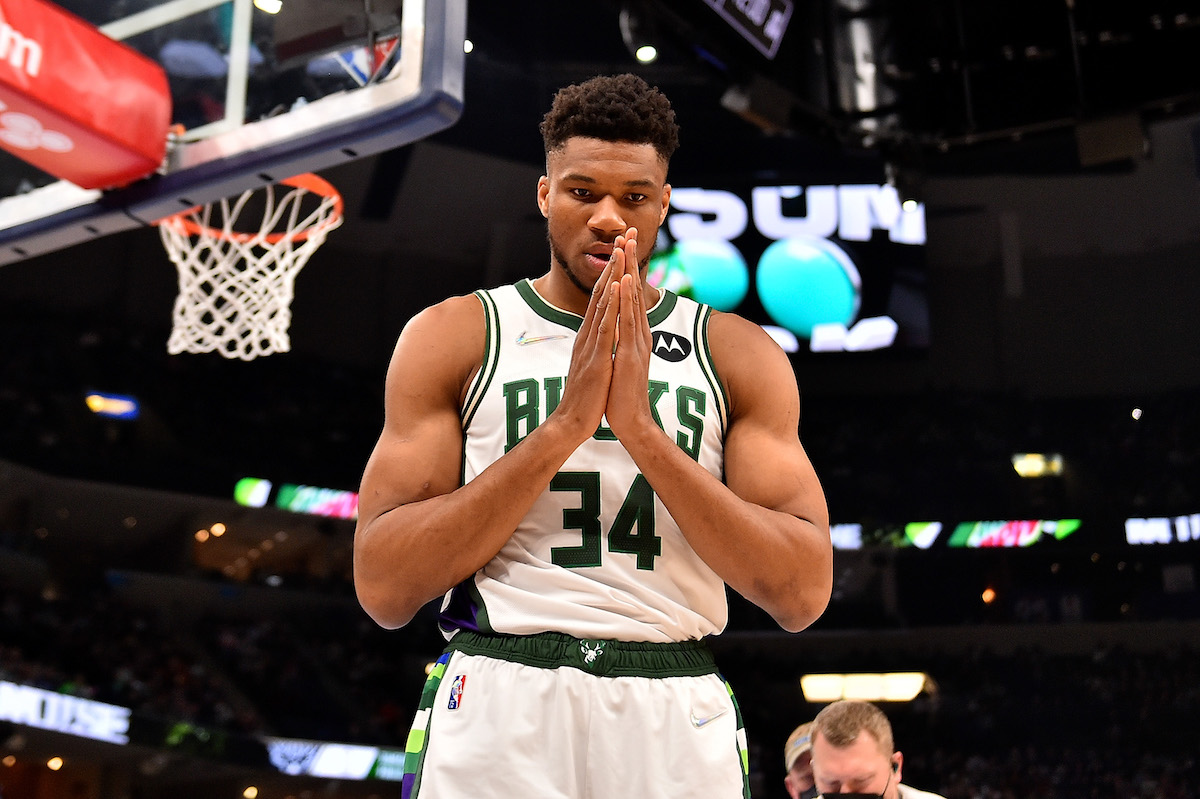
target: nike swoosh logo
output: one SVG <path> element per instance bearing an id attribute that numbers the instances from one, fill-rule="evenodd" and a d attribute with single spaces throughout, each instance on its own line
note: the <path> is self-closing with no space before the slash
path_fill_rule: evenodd
<path id="1" fill-rule="evenodd" d="M 523 332 L 517 338 L 515 342 L 518 346 L 524 346 L 554 340 L 568 339 L 567 334 L 562 334 L 538 336 L 529 337 Z"/>
<path id="2" fill-rule="evenodd" d="M 726 714 L 729 710 L 725 709 L 714 714 L 704 717 L 698 717 L 693 710 L 690 715 L 690 719 L 691 723 L 695 728 L 699 729 Z"/>

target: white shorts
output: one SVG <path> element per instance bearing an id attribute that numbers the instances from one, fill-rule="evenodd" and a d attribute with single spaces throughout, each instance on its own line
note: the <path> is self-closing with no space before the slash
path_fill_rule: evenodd
<path id="1" fill-rule="evenodd" d="M 659 644 L 582 640 L 555 633 L 515 637 L 459 632 L 430 674 L 408 742 L 402 799 L 582 799 L 710 797 L 714 799 L 745 799 L 749 797 L 746 737 L 731 689 L 717 671 L 708 648 L 702 643 Z"/>

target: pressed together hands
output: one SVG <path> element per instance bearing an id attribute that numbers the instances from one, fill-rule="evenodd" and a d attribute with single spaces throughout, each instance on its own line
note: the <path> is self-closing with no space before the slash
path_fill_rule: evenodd
<path id="1" fill-rule="evenodd" d="M 614 240 L 611 257 L 596 281 L 572 353 L 567 382 L 559 408 L 569 421 L 579 425 L 580 441 L 590 437 L 604 420 L 618 439 L 624 441 L 647 429 L 643 425 L 654 425 L 648 399 L 648 374 L 652 343 L 637 255 L 637 229 L 632 227 Z"/>

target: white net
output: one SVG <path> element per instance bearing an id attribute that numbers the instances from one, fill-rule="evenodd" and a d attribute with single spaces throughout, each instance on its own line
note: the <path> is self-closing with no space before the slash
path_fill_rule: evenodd
<path id="1" fill-rule="evenodd" d="M 216 352 L 225 357 L 250 361 L 257 357 L 290 350 L 289 330 L 295 277 L 329 233 L 343 222 L 341 197 L 331 185 L 313 175 L 304 175 L 185 211 L 158 222 L 162 242 L 178 271 L 179 292 L 173 310 L 173 328 L 167 345 L 170 354 Z M 253 223 L 241 222 L 252 231 L 238 230 L 238 220 L 243 217 L 255 219 Z"/>

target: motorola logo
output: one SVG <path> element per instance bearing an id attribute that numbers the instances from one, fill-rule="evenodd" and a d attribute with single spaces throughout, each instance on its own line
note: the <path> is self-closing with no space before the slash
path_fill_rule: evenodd
<path id="1" fill-rule="evenodd" d="M 672 333 L 661 331 L 654 331 L 652 335 L 652 353 L 668 362 L 679 362 L 690 356 L 692 349 L 692 343 L 681 336 Z"/>

